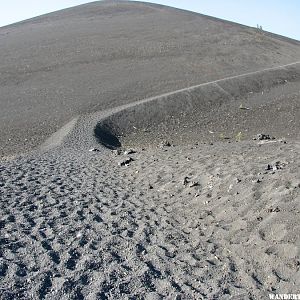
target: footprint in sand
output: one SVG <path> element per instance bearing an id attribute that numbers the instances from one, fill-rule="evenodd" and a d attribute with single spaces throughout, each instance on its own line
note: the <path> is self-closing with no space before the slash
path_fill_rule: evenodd
<path id="1" fill-rule="evenodd" d="M 283 240 L 287 233 L 287 230 L 285 224 L 280 223 L 278 224 L 275 223 L 271 224 L 265 224 L 265 227 L 259 230 L 259 234 L 262 240 L 267 241 L 279 241 Z"/>

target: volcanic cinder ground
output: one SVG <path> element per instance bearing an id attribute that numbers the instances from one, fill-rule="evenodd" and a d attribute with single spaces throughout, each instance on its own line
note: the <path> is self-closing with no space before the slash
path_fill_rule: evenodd
<path id="1" fill-rule="evenodd" d="M 269 294 L 300 293 L 300 76 L 300 42 L 252 28 L 189 12 L 149 3 L 121 1 L 102 1 L 76 7 L 0 28 L 0 254 L 0 299 L 269 299 Z"/>

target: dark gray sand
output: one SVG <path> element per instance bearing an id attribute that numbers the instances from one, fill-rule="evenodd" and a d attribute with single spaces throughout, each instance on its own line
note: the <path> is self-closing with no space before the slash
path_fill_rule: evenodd
<path id="1" fill-rule="evenodd" d="M 175 114 L 177 122 L 170 125 L 167 114 L 158 116 L 159 108 L 164 107 L 171 111 L 182 92 L 106 111 L 83 116 L 72 121 L 47 140 L 41 147 L 30 154 L 15 157 L 5 156 L 0 163 L 0 191 L 1 195 L 0 226 L 1 233 L 0 266 L 0 298 L 7 299 L 264 299 L 271 293 L 299 293 L 300 280 L 299 231 L 300 194 L 299 157 L 299 81 L 279 83 L 267 88 L 269 71 L 262 76 L 260 88 L 245 98 L 231 98 L 220 104 L 207 125 L 196 124 L 191 121 L 209 113 L 204 109 L 183 116 Z M 148 124 L 153 112 L 159 117 L 150 130 L 143 130 L 143 126 Z M 127 133 L 122 136 L 114 135 L 116 129 Z M 193 88 L 189 95 L 198 103 Z M 106 141 L 111 150 L 103 146 L 103 137 Z M 121 144 L 121 148 L 110 142 L 116 140 Z M 221 118 L 226 112 L 227 122 Z M 207 96 L 203 91 L 200 100 Z M 130 119 L 134 113 L 135 123 Z M 140 107 L 147 104 L 147 109 Z"/>
<path id="2" fill-rule="evenodd" d="M 0 155 L 9 155 L 29 150 L 38 145 L 67 122 L 80 114 L 110 108 L 201 83 L 258 70 L 286 64 L 300 60 L 300 42 L 260 31 L 256 29 L 185 11 L 148 3 L 121 1 L 99 1 L 39 17 L 0 29 Z"/>
<path id="3" fill-rule="evenodd" d="M 151 4 L 105 1 L 58 12 L 0 29 L 1 92 L 0 111 L 1 132 L 0 191 L 0 299 L 92 299 L 269 299 L 269 294 L 300 293 L 300 160 L 300 47 L 298 42 L 249 28 L 200 15 Z"/>
<path id="4" fill-rule="evenodd" d="M 117 155 L 106 150 L 78 152 L 71 149 L 57 152 L 53 151 L 39 156 L 21 158 L 14 161 L 1 163 L 1 247 L 0 270 L 1 281 L 0 298 L 7 299 L 267 299 L 268 293 L 299 293 L 300 276 L 299 237 L 300 188 L 299 167 L 300 142 L 274 140 L 268 143 L 257 141 L 176 146 L 142 150 L 130 155 L 133 159 L 128 166 L 118 166 L 127 156 L 123 154 Z"/>

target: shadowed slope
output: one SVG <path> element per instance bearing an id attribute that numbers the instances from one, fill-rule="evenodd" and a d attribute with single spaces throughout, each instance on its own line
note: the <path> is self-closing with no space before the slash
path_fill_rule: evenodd
<path id="1" fill-rule="evenodd" d="M 298 102 L 300 98 L 299 84 L 300 78 L 300 62 L 289 65 L 257 72 L 244 74 L 194 86 L 137 102 L 120 108 L 100 120 L 95 128 L 94 134 L 105 147 L 112 148 L 121 146 L 118 138 L 122 138 L 125 142 L 138 144 L 142 143 L 153 144 L 163 138 L 173 139 L 176 144 L 183 142 L 191 142 L 191 137 L 198 141 L 202 139 L 207 140 L 223 137 L 230 139 L 239 134 L 239 139 L 250 138 L 254 133 L 266 131 L 277 136 L 295 137 L 299 135 L 300 113 Z"/>
<path id="2" fill-rule="evenodd" d="M 189 12 L 153 4 L 122 1 L 106 1 L 92 3 L 60 11 L 5 27 L 0 28 L 0 91 L 1 95 L 0 108 L 0 153 L 22 152 L 40 144 L 48 136 L 77 115 L 109 108 L 201 83 L 296 61 L 300 59 L 299 42 L 259 32 L 255 29 Z"/>

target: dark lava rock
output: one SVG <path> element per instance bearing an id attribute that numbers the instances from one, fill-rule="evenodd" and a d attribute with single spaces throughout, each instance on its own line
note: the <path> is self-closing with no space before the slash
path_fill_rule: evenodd
<path id="1" fill-rule="evenodd" d="M 96 148 L 92 148 L 88 151 L 93 152 L 99 152 L 100 150 Z"/>
<path id="2" fill-rule="evenodd" d="M 169 142 L 170 141 L 164 140 L 161 142 L 160 141 L 159 148 L 170 147 L 173 145 Z"/>
<path id="3" fill-rule="evenodd" d="M 129 157 L 123 160 L 118 163 L 119 166 L 127 166 L 133 161 L 135 160 L 131 157 Z"/>
<path id="4" fill-rule="evenodd" d="M 271 135 L 266 134 L 259 134 L 253 139 L 256 140 L 273 140 L 276 138 L 274 137 L 269 136 Z"/>

